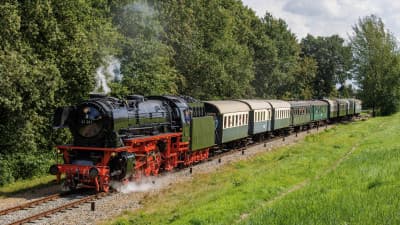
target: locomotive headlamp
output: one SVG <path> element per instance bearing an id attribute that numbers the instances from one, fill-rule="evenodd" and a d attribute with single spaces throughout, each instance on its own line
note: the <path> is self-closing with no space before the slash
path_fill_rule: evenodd
<path id="1" fill-rule="evenodd" d="M 57 175 L 59 173 L 59 169 L 57 165 L 52 165 L 49 169 L 50 174 L 55 175 Z"/>
<path id="2" fill-rule="evenodd" d="M 89 172 L 89 176 L 92 178 L 94 178 L 98 176 L 99 174 L 99 170 L 97 168 L 93 167 L 91 168 L 90 168 Z"/>
<path id="3" fill-rule="evenodd" d="M 116 152 L 112 152 L 111 155 L 113 157 L 114 157 L 118 154 Z"/>

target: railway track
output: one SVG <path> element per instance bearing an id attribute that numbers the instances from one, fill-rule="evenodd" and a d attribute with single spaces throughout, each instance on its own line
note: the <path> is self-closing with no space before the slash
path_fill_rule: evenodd
<path id="1" fill-rule="evenodd" d="M 58 194 L 60 193 L 48 196 L 26 203 L 13 207 L 5 209 L 0 211 L 0 216 L 8 214 L 16 211 L 21 210 L 28 208 L 50 201 L 57 199 L 63 196 L 61 195 L 63 194 Z"/>
<path id="2" fill-rule="evenodd" d="M 33 213 L 10 223 L 5 224 L 12 225 L 18 225 L 34 221 L 43 217 L 47 217 L 51 215 L 68 209 L 73 208 L 85 203 L 94 201 L 97 199 L 104 197 L 108 195 L 107 193 L 97 193 L 99 194 L 94 194 L 83 197 L 82 198 L 74 199 L 56 207 L 52 207 L 43 211 L 37 213 Z M 66 197 L 72 193 L 62 193 L 60 194 L 56 194 L 44 197 L 40 199 L 26 203 L 10 208 L 0 211 L 0 216 L 8 215 L 9 214 L 30 208 L 35 208 L 33 207 L 39 206 L 45 203 L 59 199 L 63 197 Z"/>

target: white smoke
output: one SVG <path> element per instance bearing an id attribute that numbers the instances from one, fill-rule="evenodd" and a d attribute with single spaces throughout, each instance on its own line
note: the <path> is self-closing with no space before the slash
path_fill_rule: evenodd
<path id="1" fill-rule="evenodd" d="M 155 16 L 155 10 L 150 6 L 149 6 L 147 2 L 143 1 L 139 1 L 132 4 L 129 4 L 124 7 L 125 12 L 130 11 L 135 12 L 139 12 L 143 14 L 148 17 L 152 17 Z"/>
<path id="2" fill-rule="evenodd" d="M 113 56 L 108 56 L 104 58 L 105 64 L 96 69 L 96 77 L 95 75 L 96 82 L 96 86 L 93 92 L 99 93 L 103 93 L 107 94 L 111 92 L 111 90 L 109 86 L 108 87 L 108 82 L 113 81 L 121 81 L 123 76 L 120 71 L 121 64 L 119 60 Z"/>
<path id="3" fill-rule="evenodd" d="M 121 183 L 123 182 L 118 182 L 114 181 L 110 183 L 111 187 L 119 192 L 123 193 L 142 192 L 146 192 L 152 189 L 154 189 L 158 187 L 154 181 L 147 180 L 144 178 L 145 179 L 140 182 L 129 182 L 126 184 Z"/>

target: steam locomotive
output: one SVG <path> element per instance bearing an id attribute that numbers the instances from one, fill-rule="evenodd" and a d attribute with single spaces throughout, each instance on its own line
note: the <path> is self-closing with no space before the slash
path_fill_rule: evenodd
<path id="1" fill-rule="evenodd" d="M 98 191 L 108 192 L 112 180 L 127 182 L 131 180 L 139 180 L 143 176 L 157 175 L 161 171 L 169 171 L 181 166 L 188 166 L 206 159 L 216 150 L 225 149 L 229 146 L 243 146 L 253 139 L 262 139 L 274 134 L 278 134 L 294 130 L 298 130 L 332 120 L 353 116 L 359 114 L 361 110 L 361 101 L 354 99 L 346 99 L 309 101 L 253 100 L 199 101 L 187 96 L 150 96 L 130 95 L 124 100 L 97 94 L 93 94 L 89 99 L 75 106 L 65 107 L 57 109 L 54 115 L 53 128 L 69 128 L 73 137 L 73 144 L 57 146 L 64 162 L 50 166 L 50 173 L 57 176 L 58 182 L 65 173 L 64 186 L 69 189 L 76 189 L 79 185 L 94 188 Z"/>

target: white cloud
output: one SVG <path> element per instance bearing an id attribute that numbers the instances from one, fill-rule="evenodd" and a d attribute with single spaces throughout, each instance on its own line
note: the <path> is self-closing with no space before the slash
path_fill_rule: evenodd
<path id="1" fill-rule="evenodd" d="M 309 33 L 315 36 L 327 36 L 337 34 L 346 39 L 352 32 L 352 27 L 357 23 L 359 18 L 374 14 L 381 18 L 387 27 L 396 37 L 400 37 L 400 15 L 397 13 L 400 12 L 400 2 L 389 0 L 321 0 L 317 1 L 313 0 L 242 0 L 244 4 L 251 8 L 261 17 L 268 11 L 275 17 L 284 19 L 288 24 L 291 31 L 295 33 L 298 38 L 303 38 Z"/>

